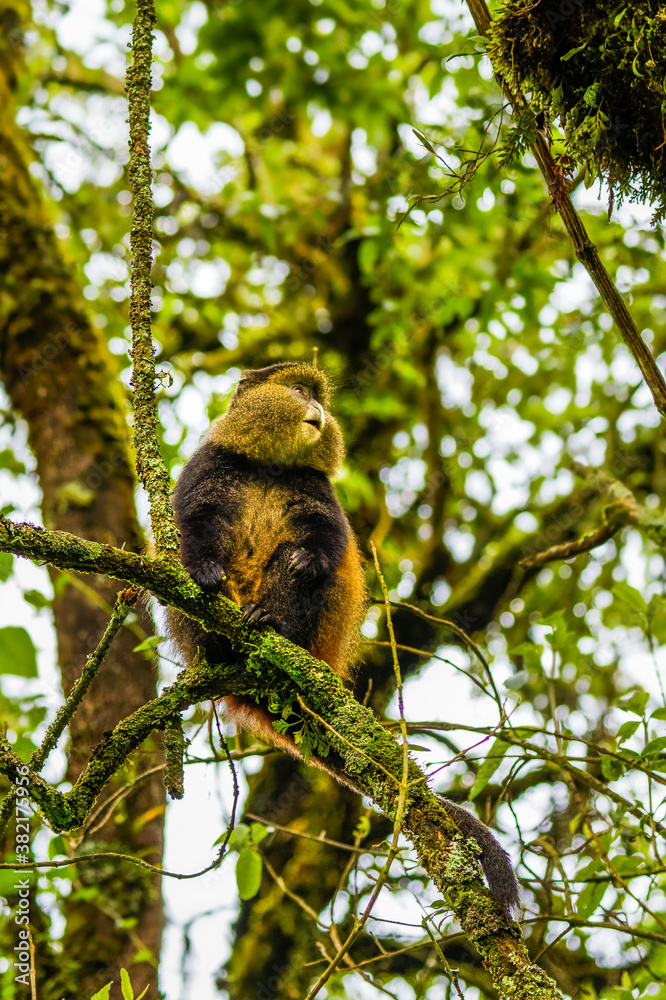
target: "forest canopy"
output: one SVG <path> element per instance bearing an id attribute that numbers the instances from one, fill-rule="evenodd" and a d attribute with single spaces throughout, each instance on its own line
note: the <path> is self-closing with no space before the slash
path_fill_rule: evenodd
<path id="1" fill-rule="evenodd" d="M 658 3 L 609 3 L 429 0 L 159 1 L 152 32 L 146 3 L 0 0 L 0 771 L 2 859 L 0 870 L 0 996 L 52 999 L 146 998 L 370 998 L 666 998 L 665 781 L 666 660 L 664 379 L 666 292 L 663 216 L 664 10 Z M 362 664 L 349 691 L 286 640 L 242 626 L 236 607 L 204 598 L 179 565 L 167 494 L 213 419 L 225 412 L 242 371 L 276 363 L 314 361 L 330 372 L 348 453 L 336 488 L 363 553 L 370 602 L 362 631 Z M 524 905 L 521 921 L 507 921 L 484 890 L 480 870 L 428 789 L 471 808 L 494 832 L 516 866 Z M 249 692 L 278 706 L 305 755 L 337 753 L 364 797 L 301 761 L 273 751 L 226 721 L 219 695 Z M 165 632 L 166 604 L 237 640 L 238 663 L 183 672 Z M 419 771 L 401 772 L 407 742 Z"/>

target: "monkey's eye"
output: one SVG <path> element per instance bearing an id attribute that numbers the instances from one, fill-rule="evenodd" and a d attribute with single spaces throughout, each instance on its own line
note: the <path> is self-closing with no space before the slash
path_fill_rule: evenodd
<path id="1" fill-rule="evenodd" d="M 299 385 L 294 385 L 293 389 L 296 393 L 306 398 L 309 394 L 303 386 Z"/>

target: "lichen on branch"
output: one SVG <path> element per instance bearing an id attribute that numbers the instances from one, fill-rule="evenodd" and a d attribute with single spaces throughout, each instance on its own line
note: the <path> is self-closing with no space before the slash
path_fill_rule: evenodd
<path id="1" fill-rule="evenodd" d="M 132 63 L 128 69 L 126 87 L 128 96 L 130 141 L 129 180 L 133 198 L 133 215 L 130 236 L 130 244 L 133 256 L 131 278 L 130 321 L 132 332 L 132 384 L 134 391 L 134 437 L 138 478 L 149 496 L 151 522 L 157 552 L 176 553 L 179 547 L 178 534 L 170 501 L 171 480 L 162 457 L 159 443 L 157 405 L 155 394 L 155 351 L 151 333 L 152 246 L 154 209 L 152 200 L 150 150 L 149 146 L 152 51 L 152 30 L 156 22 L 154 0 L 138 0 L 132 40 Z"/>

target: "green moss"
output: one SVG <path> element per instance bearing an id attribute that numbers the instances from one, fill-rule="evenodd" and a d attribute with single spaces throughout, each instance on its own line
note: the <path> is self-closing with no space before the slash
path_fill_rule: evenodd
<path id="1" fill-rule="evenodd" d="M 176 799 L 182 799 L 184 792 L 184 765 L 183 760 L 187 742 L 183 733 L 181 717 L 177 715 L 167 721 L 165 729 L 164 749 L 165 761 L 164 783 L 170 797 Z"/>
<path id="2" fill-rule="evenodd" d="M 570 166 L 588 165 L 591 178 L 603 177 L 611 187 L 611 199 L 651 200 L 655 205 L 657 219 L 666 214 L 666 126 L 664 116 L 666 105 L 666 10 L 653 0 L 638 0 L 630 5 L 624 0 L 504 0 L 492 25 L 489 52 L 494 65 L 511 86 L 519 86 L 530 98 L 533 112 L 543 112 L 562 127 L 565 135 L 563 164 Z"/>

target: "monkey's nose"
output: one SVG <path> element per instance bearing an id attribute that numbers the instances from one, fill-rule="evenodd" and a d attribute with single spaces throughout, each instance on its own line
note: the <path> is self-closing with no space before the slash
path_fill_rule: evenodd
<path id="1" fill-rule="evenodd" d="M 323 408 L 319 402 L 315 400 L 311 400 L 308 404 L 305 417 L 305 422 L 317 427 L 321 431 L 323 428 L 325 421 L 325 417 Z"/>

